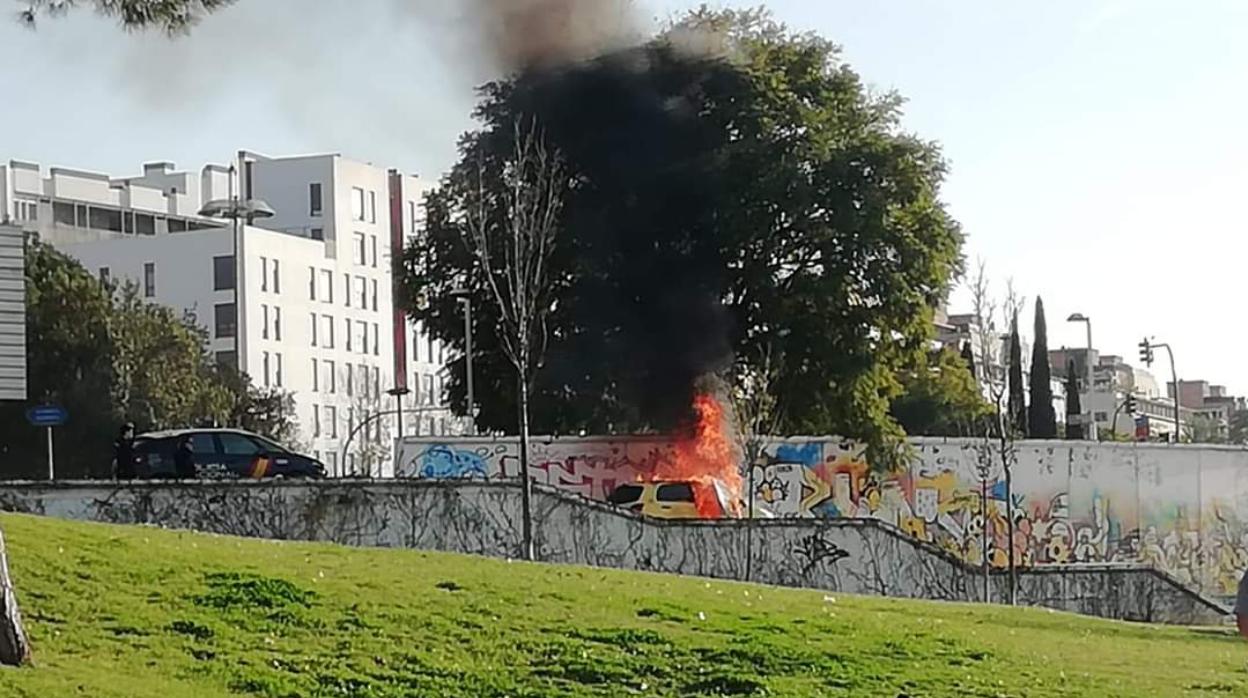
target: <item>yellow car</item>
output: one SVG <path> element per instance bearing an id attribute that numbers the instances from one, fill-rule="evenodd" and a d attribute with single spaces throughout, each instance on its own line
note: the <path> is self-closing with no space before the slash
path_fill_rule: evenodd
<path id="1" fill-rule="evenodd" d="M 739 502 L 731 503 L 727 489 L 718 482 L 680 481 L 651 481 L 627 483 L 617 486 L 610 494 L 607 501 L 612 504 L 646 516 L 665 519 L 708 519 L 738 517 L 740 510 Z"/>

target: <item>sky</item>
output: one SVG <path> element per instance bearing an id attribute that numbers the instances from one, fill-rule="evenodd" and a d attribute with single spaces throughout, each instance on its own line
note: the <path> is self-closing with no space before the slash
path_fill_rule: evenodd
<path id="1" fill-rule="evenodd" d="M 1009 279 L 1022 295 L 1045 298 L 1051 348 L 1084 345 L 1084 328 L 1064 321 L 1074 311 L 1091 317 L 1096 348 L 1137 363 L 1137 343 L 1146 335 L 1173 345 L 1180 378 L 1226 384 L 1234 394 L 1248 392 L 1248 373 L 1237 320 L 1229 315 L 1248 250 L 1236 194 L 1248 179 L 1248 41 L 1248 3 L 1231 0 L 1052 0 L 1040 4 L 992 0 L 891 0 L 887 2 L 772 0 L 766 5 L 791 28 L 820 33 L 843 46 L 843 56 L 875 90 L 895 90 L 907 99 L 903 127 L 940 145 L 951 168 L 941 196 L 965 230 L 968 267 L 982 260 L 999 294 Z M 431 0 L 362 0 L 334 3 L 299 0 L 241 0 L 232 8 L 203 22 L 187 39 L 127 33 L 86 11 L 43 23 L 34 31 L 0 19 L 0 162 L 12 158 L 121 175 L 137 174 L 143 161 L 166 160 L 195 171 L 206 162 L 224 162 L 239 148 L 275 155 L 330 151 L 435 179 L 454 161 L 456 137 L 470 127 L 475 86 L 497 74 L 484 43 L 470 32 L 461 4 Z M 691 0 L 636 0 L 643 18 L 657 21 L 700 3 Z M 953 293 L 950 312 L 969 312 L 969 296 L 963 287 Z M 1156 365 L 1153 373 L 1168 381 L 1169 368 Z M 1030 329 L 1031 303 L 1021 324 Z"/>

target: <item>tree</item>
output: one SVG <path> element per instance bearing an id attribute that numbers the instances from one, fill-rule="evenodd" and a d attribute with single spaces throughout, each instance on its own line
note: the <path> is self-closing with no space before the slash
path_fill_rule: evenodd
<path id="1" fill-rule="evenodd" d="M 902 375 L 903 393 L 893 403 L 890 409 L 893 417 L 905 430 L 908 435 L 960 437 L 974 436 L 978 434 L 982 425 L 993 413 L 993 406 L 985 400 L 964 356 L 949 347 L 931 353 L 919 367 Z"/>
<path id="2" fill-rule="evenodd" d="M 1224 444 L 1229 443 L 1227 430 L 1214 418 L 1204 415 L 1193 415 L 1188 422 L 1189 443 L 1204 444 Z"/>
<path id="3" fill-rule="evenodd" d="M 283 445 L 298 446 L 299 426 L 295 416 L 295 404 L 293 394 L 280 388 L 256 386 L 247 375 L 236 370 L 233 366 L 217 365 L 214 369 L 213 380 L 223 386 L 227 392 L 229 402 L 224 423 L 264 436 Z"/>
<path id="4" fill-rule="evenodd" d="M 1228 442 L 1233 444 L 1242 445 L 1248 444 L 1248 410 L 1242 409 L 1237 409 L 1231 413 L 1228 426 Z"/>
<path id="5" fill-rule="evenodd" d="M 1017 319 L 1017 315 L 1012 315 L 1010 319 L 1008 383 L 1009 397 L 1008 405 L 1009 413 L 1008 417 L 1012 430 L 1020 437 L 1025 438 L 1027 434 L 1027 410 L 1021 360 L 1021 350 Z"/>
<path id="6" fill-rule="evenodd" d="M 117 19 L 125 29 L 140 29 L 150 27 L 157 27 L 171 34 L 183 33 L 204 16 L 232 4 L 235 0 L 20 0 L 27 5 L 19 13 L 19 19 L 29 26 L 34 26 L 40 17 L 61 15 L 80 6 L 89 6 L 102 15 Z"/>
<path id="7" fill-rule="evenodd" d="M 1031 401 L 1028 410 L 1029 435 L 1033 438 L 1046 439 L 1057 438 L 1057 425 L 1055 412 L 1052 403 L 1053 399 L 1051 382 L 1052 377 L 1047 344 L 1047 326 L 1042 299 L 1037 297 L 1035 308 L 1033 345 L 1031 367 L 1029 376 Z"/>
<path id="8" fill-rule="evenodd" d="M 28 663 L 31 658 L 31 651 L 18 606 L 15 589 L 9 571 L 4 533 L 0 530 L 0 665 L 19 666 Z"/>
<path id="9" fill-rule="evenodd" d="M 512 125 L 512 148 L 505 158 L 492 160 L 488 166 L 484 158 L 477 163 L 473 192 L 462 211 L 462 239 L 474 257 L 475 273 L 468 273 L 468 284 L 479 283 L 488 290 L 500 323 L 497 333 L 501 348 L 515 371 L 518 400 L 519 463 L 523 514 L 523 556 L 533 560 L 531 481 L 528 472 L 529 430 L 529 398 L 535 369 L 540 365 L 548 340 L 546 321 L 553 303 L 554 275 L 550 267 L 560 227 L 564 196 L 568 183 L 559 155 L 548 147 L 546 139 L 536 120 L 519 118 Z"/>
<path id="10" fill-rule="evenodd" d="M 438 338 L 463 348 L 462 322 L 450 293 L 473 270 L 473 256 L 462 251 L 456 213 L 472 197 L 476 165 L 504 160 L 512 147 L 503 136 L 519 118 L 535 117 L 564 159 L 570 180 L 558 249 L 551 259 L 552 292 L 547 368 L 533 385 L 534 428 L 556 433 L 670 430 L 688 418 L 698 379 L 731 371 L 736 356 L 754 362 L 771 343 L 785 358 L 774 389 L 786 408 L 778 428 L 788 432 L 837 433 L 868 443 L 871 463 L 883 467 L 893 461 L 904 432 L 888 412 L 902 388 L 898 374 L 917 364 L 930 345 L 933 310 L 960 266 L 961 233 L 938 198 L 945 165 L 936 146 L 901 130 L 899 96 L 871 92 L 839 56 L 839 48 L 819 36 L 791 32 L 762 13 L 699 10 L 686 17 L 681 27 L 719 31 L 738 61 L 690 53 L 671 32 L 643 46 L 554 71 L 531 71 L 486 87 L 477 114 L 484 128 L 463 137 L 459 162 L 428 202 L 428 238 L 409 249 L 404 280 L 409 309 Z M 480 405 L 479 424 L 487 430 L 510 430 L 516 399 L 508 362 L 488 331 L 476 335 L 478 392 L 493 395 Z M 473 298 L 479 327 L 502 324 L 482 293 Z M 453 364 L 449 395 L 463 412 L 463 361 Z"/>
<path id="11" fill-rule="evenodd" d="M 1082 440 L 1085 434 L 1084 427 L 1082 423 L 1083 413 L 1081 402 L 1079 380 L 1075 363 L 1072 359 L 1068 361 L 1066 383 L 1066 403 L 1067 407 L 1066 438 L 1070 440 Z"/>
<path id="12" fill-rule="evenodd" d="M 978 383 L 978 373 L 975 358 L 973 343 L 969 341 L 962 343 L 960 356 L 964 361 L 972 380 Z"/>

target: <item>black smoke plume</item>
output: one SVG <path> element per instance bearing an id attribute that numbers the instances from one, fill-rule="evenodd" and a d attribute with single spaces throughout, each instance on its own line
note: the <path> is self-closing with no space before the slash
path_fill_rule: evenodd
<path id="1" fill-rule="evenodd" d="M 569 234 L 560 240 L 562 264 L 576 270 L 578 279 L 565 300 L 580 326 L 552 350 L 547 366 L 552 383 L 572 384 L 582 375 L 610 375 L 614 395 L 634 425 L 667 430 L 688 419 L 694 393 L 705 389 L 706 379 L 731 365 L 733 324 L 724 303 L 727 281 L 717 202 L 723 198 L 723 179 L 719 159 L 726 145 L 727 124 L 714 123 L 708 105 L 739 93 L 742 76 L 726 61 L 691 54 L 661 41 L 615 52 L 584 62 L 532 65 L 498 93 L 514 117 L 536 119 L 565 160 L 576 181 L 565 212 Z"/>

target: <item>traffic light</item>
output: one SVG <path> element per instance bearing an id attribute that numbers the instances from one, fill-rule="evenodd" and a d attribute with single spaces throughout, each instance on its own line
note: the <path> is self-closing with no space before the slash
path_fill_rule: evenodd
<path id="1" fill-rule="evenodd" d="M 1146 365 L 1151 366 L 1154 360 L 1154 351 L 1148 339 L 1146 338 L 1139 343 L 1140 351 L 1140 360 Z"/>
<path id="2" fill-rule="evenodd" d="M 1137 406 L 1136 397 L 1129 393 L 1126 398 L 1124 407 L 1127 414 L 1132 415 L 1136 414 L 1137 410 Z"/>

